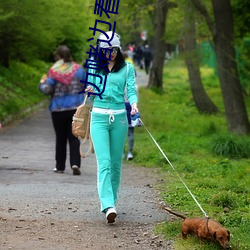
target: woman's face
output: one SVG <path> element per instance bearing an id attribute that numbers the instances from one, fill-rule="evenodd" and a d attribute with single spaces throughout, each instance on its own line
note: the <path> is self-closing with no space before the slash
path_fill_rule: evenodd
<path id="1" fill-rule="evenodd" d="M 110 51 L 106 51 L 106 58 L 109 60 L 114 61 L 117 55 L 119 48 L 117 47 L 111 47 L 108 49 L 112 49 L 111 56 L 110 55 Z"/>

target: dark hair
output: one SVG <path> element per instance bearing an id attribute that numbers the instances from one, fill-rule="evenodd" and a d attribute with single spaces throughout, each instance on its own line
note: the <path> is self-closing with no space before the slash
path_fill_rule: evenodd
<path id="1" fill-rule="evenodd" d="M 64 45 L 62 45 L 58 47 L 54 53 L 54 57 L 57 58 L 59 57 L 65 61 L 63 62 L 69 62 L 73 61 L 73 59 L 70 51 L 68 47 Z"/>
<path id="2" fill-rule="evenodd" d="M 120 48 L 118 48 L 117 56 L 116 56 L 115 60 L 115 64 L 113 70 L 115 72 L 119 71 L 120 69 L 124 67 L 126 63 L 125 62 L 124 56 L 123 55 L 120 50 Z M 108 69 L 107 65 L 106 65 L 103 67 L 107 69 L 107 71 L 106 71 L 102 68 L 96 70 L 97 75 L 98 73 L 107 74 Z M 100 64 L 99 62 L 98 64 L 103 65 L 107 63 L 109 61 L 106 59 L 99 59 Z"/>

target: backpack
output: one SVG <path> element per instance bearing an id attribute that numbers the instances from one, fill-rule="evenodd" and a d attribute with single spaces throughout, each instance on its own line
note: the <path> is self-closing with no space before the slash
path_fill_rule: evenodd
<path id="1" fill-rule="evenodd" d="M 90 114 L 92 109 L 92 105 L 88 104 L 86 104 L 86 101 L 88 96 L 86 95 L 83 102 L 77 109 L 72 119 L 72 131 L 73 135 L 79 139 L 81 141 L 79 151 L 80 149 L 80 154 L 82 158 L 85 158 L 89 153 L 91 150 L 93 153 L 93 146 L 92 141 L 90 137 Z M 89 141 L 89 148 L 86 153 L 83 153 L 83 146 L 88 139 Z"/>

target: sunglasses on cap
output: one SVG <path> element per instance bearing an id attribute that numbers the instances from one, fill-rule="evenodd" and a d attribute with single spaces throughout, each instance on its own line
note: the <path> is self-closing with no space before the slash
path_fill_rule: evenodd
<path id="1" fill-rule="evenodd" d="M 106 50 L 105 54 L 108 55 L 110 54 L 110 50 L 112 49 L 111 53 L 113 54 L 117 54 L 119 49 L 118 47 L 114 47 L 108 50 Z"/>

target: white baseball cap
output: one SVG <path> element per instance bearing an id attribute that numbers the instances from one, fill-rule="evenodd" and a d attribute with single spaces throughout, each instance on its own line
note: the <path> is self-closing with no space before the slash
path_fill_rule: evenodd
<path id="1" fill-rule="evenodd" d="M 102 40 L 100 44 L 100 48 L 118 47 L 121 49 L 120 42 L 120 35 L 116 34 L 118 33 L 113 33 L 113 31 L 109 31 L 105 33 L 108 37 L 108 38 L 103 34 L 102 33 L 99 37 L 99 40 Z M 113 35 L 113 39 L 110 41 L 110 40 L 112 37 Z M 110 47 L 109 42 L 111 45 Z M 106 41 L 108 42 L 105 42 Z"/>

